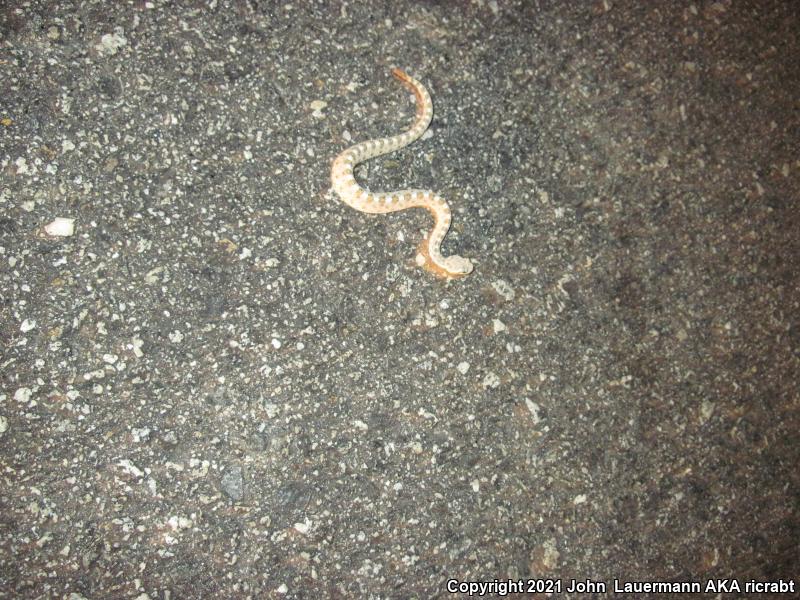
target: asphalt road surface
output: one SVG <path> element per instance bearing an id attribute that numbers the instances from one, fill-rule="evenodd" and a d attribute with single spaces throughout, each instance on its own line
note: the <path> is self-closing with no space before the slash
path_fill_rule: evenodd
<path id="1" fill-rule="evenodd" d="M 473 590 L 491 597 L 600 596 L 622 586 L 619 597 L 671 597 L 675 585 L 702 586 L 700 597 L 731 597 L 707 581 L 733 580 L 747 597 L 793 597 L 800 547 L 800 287 L 800 11 L 794 2 L 483 1 L 463 2 L 86 2 L 5 2 L 0 13 L 0 597 L 88 599 L 281 598 L 447 598 Z M 421 209 L 383 216 L 359 213 L 330 193 L 330 161 L 351 143 L 401 132 L 414 120 L 413 98 L 389 76 L 391 66 L 406 69 L 429 88 L 436 112 L 428 134 L 405 149 L 360 165 L 355 177 L 370 190 L 432 189 L 450 201 L 454 222 L 443 252 L 469 257 L 476 270 L 463 279 L 440 280 L 415 265 L 416 250 L 432 221 Z M 769 595 L 747 583 L 786 585 L 785 593 Z"/>

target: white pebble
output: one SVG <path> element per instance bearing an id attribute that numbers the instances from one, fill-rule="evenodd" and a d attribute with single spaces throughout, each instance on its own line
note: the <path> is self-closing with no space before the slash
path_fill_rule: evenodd
<path id="1" fill-rule="evenodd" d="M 327 106 L 327 102 L 319 100 L 315 100 L 310 103 L 310 106 L 312 110 L 312 115 L 316 118 L 322 118 L 326 115 L 322 112 Z"/>
<path id="2" fill-rule="evenodd" d="M 174 516 L 170 516 L 167 522 L 170 528 L 176 531 L 189 528 L 192 524 L 192 521 L 188 518 L 181 516 Z"/>
<path id="3" fill-rule="evenodd" d="M 312 523 L 310 520 L 306 519 L 303 523 L 296 523 L 292 526 L 295 530 L 302 534 L 306 534 L 310 530 Z"/>
<path id="4" fill-rule="evenodd" d="M 539 414 L 540 408 L 537 404 L 526 398 L 525 401 L 526 406 L 532 416 L 533 423 L 537 424 L 541 422 L 541 418 Z"/>
<path id="5" fill-rule="evenodd" d="M 497 388 L 501 382 L 499 377 L 493 372 L 489 372 L 485 377 L 483 381 L 483 386 L 487 388 Z"/>
<path id="6" fill-rule="evenodd" d="M 499 279 L 492 283 L 493 289 L 502 297 L 507 301 L 513 300 L 515 296 L 515 292 L 511 286 L 508 282 L 502 279 Z"/>
<path id="7" fill-rule="evenodd" d="M 32 389 L 25 387 L 17 389 L 14 395 L 14 399 L 18 402 L 22 403 L 27 402 L 30 400 L 32 393 Z"/>
<path id="8" fill-rule="evenodd" d="M 30 174 L 30 170 L 24 157 L 19 157 L 15 162 L 17 174 Z"/>
<path id="9" fill-rule="evenodd" d="M 127 39 L 122 34 L 121 28 L 117 28 L 113 34 L 106 34 L 102 36 L 99 43 L 94 45 L 94 49 L 101 55 L 108 56 L 116 54 L 119 50 L 121 48 L 127 45 Z"/>
<path id="10" fill-rule="evenodd" d="M 140 469 L 128 459 L 122 459 L 117 463 L 122 469 L 126 473 L 138 478 L 143 476 L 144 472 Z"/>
<path id="11" fill-rule="evenodd" d="M 55 219 L 44 227 L 45 233 L 51 236 L 58 237 L 66 237 L 74 235 L 74 219 L 70 218 L 62 218 L 60 217 Z"/>

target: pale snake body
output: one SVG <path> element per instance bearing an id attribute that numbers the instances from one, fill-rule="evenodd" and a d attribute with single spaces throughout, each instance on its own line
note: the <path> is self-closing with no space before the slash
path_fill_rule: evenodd
<path id="1" fill-rule="evenodd" d="M 371 158 L 392 152 L 410 144 L 423 135 L 432 120 L 433 107 L 430 95 L 422 84 L 399 69 L 392 69 L 393 76 L 411 90 L 416 97 L 417 109 L 415 122 L 410 129 L 399 135 L 362 142 L 349 147 L 337 156 L 333 163 L 331 177 L 333 189 L 343 202 L 355 209 L 367 213 L 388 213 L 415 207 L 424 208 L 431 212 L 435 220 L 434 227 L 422 244 L 418 263 L 438 275 L 446 277 L 457 277 L 469 274 L 474 267 L 468 259 L 455 255 L 444 257 L 441 253 L 441 244 L 451 224 L 451 213 L 447 202 L 431 190 L 407 189 L 391 192 L 371 192 L 361 187 L 355 180 L 353 170 L 356 165 Z"/>

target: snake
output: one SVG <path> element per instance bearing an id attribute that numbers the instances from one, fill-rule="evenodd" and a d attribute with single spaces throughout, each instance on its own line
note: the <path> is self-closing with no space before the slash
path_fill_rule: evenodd
<path id="1" fill-rule="evenodd" d="M 359 185 L 354 176 L 355 166 L 372 158 L 393 152 L 409 145 L 421 137 L 430 125 L 433 114 L 433 105 L 430 94 L 424 85 L 399 68 L 393 68 L 390 73 L 414 94 L 416 101 L 416 117 L 411 127 L 401 134 L 357 143 L 344 150 L 334 159 L 331 171 L 331 186 L 342 202 L 359 211 L 372 214 L 389 213 L 417 207 L 427 209 L 434 217 L 434 226 L 421 242 L 416 263 L 439 277 L 452 278 L 465 276 L 472 272 L 473 266 L 469 259 L 456 255 L 442 256 L 441 245 L 451 225 L 451 212 L 447 202 L 439 195 L 431 190 L 415 189 L 406 189 L 390 192 L 372 192 Z"/>

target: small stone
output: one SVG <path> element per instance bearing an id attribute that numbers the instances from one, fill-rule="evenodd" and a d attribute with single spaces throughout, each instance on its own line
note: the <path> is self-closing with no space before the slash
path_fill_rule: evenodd
<path id="1" fill-rule="evenodd" d="M 307 534 L 310 530 L 313 522 L 307 519 L 302 523 L 296 523 L 292 526 L 295 530 L 302 534 Z"/>
<path id="2" fill-rule="evenodd" d="M 17 389 L 14 395 L 14 398 L 17 402 L 24 403 L 29 401 L 32 395 L 32 389 L 25 387 Z"/>
<path id="3" fill-rule="evenodd" d="M 26 175 L 31 173 L 30 169 L 25 158 L 23 157 L 18 157 L 15 162 L 16 169 L 16 173 L 20 175 Z"/>
<path id="4" fill-rule="evenodd" d="M 701 404 L 700 411 L 700 422 L 705 423 L 712 415 L 715 408 L 715 404 L 705 399 Z"/>
<path id="5" fill-rule="evenodd" d="M 145 283 L 152 285 L 157 283 L 162 275 L 160 274 L 164 272 L 164 267 L 160 266 L 153 269 L 146 273 L 144 279 Z"/>
<path id="6" fill-rule="evenodd" d="M 462 361 L 457 365 L 456 369 L 463 375 L 464 375 L 468 372 L 470 368 L 470 364 L 466 361 Z"/>
<path id="7" fill-rule="evenodd" d="M 112 34 L 106 34 L 102 36 L 99 43 L 94 46 L 95 50 L 101 55 L 106 56 L 110 56 L 116 54 L 119 50 L 121 48 L 127 45 L 127 39 L 121 34 L 121 27 L 119 30 Z"/>
<path id="8" fill-rule="evenodd" d="M 51 222 L 44 226 L 44 230 L 46 234 L 55 237 L 68 237 L 74 235 L 74 219 L 70 218 L 62 218 L 60 217 L 55 219 Z"/>
<path id="9" fill-rule="evenodd" d="M 541 418 L 539 414 L 540 408 L 537 404 L 526 398 L 525 401 L 526 406 L 532 416 L 533 423 L 537 424 L 541 422 Z"/>
<path id="10" fill-rule="evenodd" d="M 140 469 L 129 460 L 127 459 L 122 459 L 117 464 L 121 467 L 123 471 L 137 478 L 141 478 L 144 474 L 142 470 Z"/>
<path id="11" fill-rule="evenodd" d="M 502 297 L 507 301 L 513 300 L 515 296 L 515 292 L 511 286 L 508 282 L 502 279 L 499 279 L 492 283 L 492 286 L 496 293 Z"/>
<path id="12" fill-rule="evenodd" d="M 310 103 L 310 108 L 313 110 L 312 115 L 316 118 L 322 118 L 325 116 L 322 111 L 327 107 L 327 102 L 320 100 L 315 100 Z"/>
<path id="13" fill-rule="evenodd" d="M 499 377 L 493 372 L 489 372 L 485 377 L 483 381 L 483 386 L 486 388 L 491 388 L 493 389 L 498 387 L 501 382 Z"/>
<path id="14" fill-rule="evenodd" d="M 146 427 L 141 428 L 135 428 L 131 430 L 131 434 L 134 440 L 134 442 L 139 443 L 148 440 L 150 436 L 151 430 Z"/>
<path id="15" fill-rule="evenodd" d="M 188 518 L 182 516 L 178 517 L 173 515 L 168 520 L 168 525 L 175 531 L 190 528 L 193 522 Z"/>
<path id="16" fill-rule="evenodd" d="M 542 556 L 541 559 L 542 566 L 549 571 L 554 570 L 558 565 L 560 554 L 556 547 L 556 543 L 554 539 L 550 539 L 545 541 L 543 545 L 540 547 Z"/>
<path id="17" fill-rule="evenodd" d="M 221 479 L 220 484 L 223 490 L 233 501 L 238 502 L 243 498 L 243 476 L 242 467 L 235 465 L 226 470 Z"/>
<path id="18" fill-rule="evenodd" d="M 133 337 L 131 341 L 131 347 L 134 353 L 137 358 L 141 358 L 144 354 L 141 349 L 144 341 L 137 337 Z"/>

